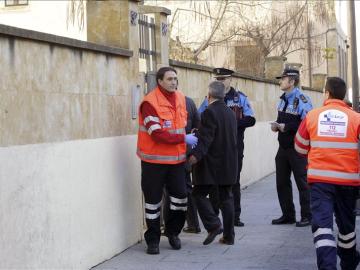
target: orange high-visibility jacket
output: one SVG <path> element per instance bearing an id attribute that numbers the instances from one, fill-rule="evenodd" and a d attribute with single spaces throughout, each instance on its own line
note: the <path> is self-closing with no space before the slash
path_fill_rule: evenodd
<path id="1" fill-rule="evenodd" d="M 175 111 L 158 87 L 145 96 L 139 108 L 139 125 L 137 147 L 137 154 L 140 159 L 146 162 L 162 164 L 177 164 L 186 161 L 186 146 L 185 142 L 177 144 L 167 144 L 155 142 L 150 136 L 151 131 L 146 130 L 144 120 L 141 114 L 140 109 L 143 102 L 149 102 L 156 111 L 159 117 L 160 118 L 155 120 L 158 121 L 161 128 L 169 131 L 167 132 L 178 134 L 185 134 L 185 128 L 187 119 L 187 115 L 185 97 L 178 89 L 175 93 L 176 97 L 176 109 Z"/>
<path id="2" fill-rule="evenodd" d="M 350 109 L 343 101 L 335 99 L 330 99 L 325 102 L 325 106 L 310 111 L 307 116 L 306 124 L 310 139 L 310 150 L 308 156 L 308 182 L 322 182 L 340 185 L 360 186 L 359 169 L 359 136 L 360 114 Z"/>

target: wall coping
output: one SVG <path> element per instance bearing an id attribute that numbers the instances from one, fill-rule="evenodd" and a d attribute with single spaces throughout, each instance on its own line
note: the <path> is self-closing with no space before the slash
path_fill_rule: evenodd
<path id="1" fill-rule="evenodd" d="M 317 89 L 306 86 L 301 86 L 302 89 L 305 90 L 316 92 L 322 93 L 324 91 L 321 89 Z"/>
<path id="2" fill-rule="evenodd" d="M 171 15 L 171 10 L 164 7 L 155 6 L 145 5 L 139 5 L 139 13 L 143 14 L 158 13 L 166 15 L 166 16 Z"/>
<path id="3" fill-rule="evenodd" d="M 108 46 L 103 45 L 85 41 L 64 37 L 46 33 L 30 30 L 15 27 L 6 25 L 0 24 L 0 35 L 10 36 L 18 38 L 27 39 L 43 42 L 55 44 L 61 46 L 71 47 L 73 48 L 86 50 L 108 54 L 126 57 L 133 57 L 133 51 L 126 49 Z"/>
<path id="4" fill-rule="evenodd" d="M 183 62 L 175 60 L 169 59 L 169 65 L 185 68 L 208 72 L 212 73 L 212 72 L 214 68 L 212 67 L 202 65 Z M 277 85 L 279 84 L 277 80 L 273 80 L 259 77 L 246 74 L 238 73 L 240 72 L 234 72 L 233 77 L 251 80 L 261 82 L 273 84 Z M 302 89 L 310 91 L 319 92 L 323 92 L 320 90 L 305 86 L 301 86 Z"/>
<path id="5" fill-rule="evenodd" d="M 170 66 L 171 65 L 186 68 L 192 69 L 209 72 L 212 73 L 214 68 L 212 67 L 196 64 L 188 63 L 169 59 Z M 237 72 L 235 72 L 232 76 L 234 77 L 252 80 L 256 81 L 269 83 L 278 85 L 278 81 L 276 80 L 267 79 L 250 75 Z"/>

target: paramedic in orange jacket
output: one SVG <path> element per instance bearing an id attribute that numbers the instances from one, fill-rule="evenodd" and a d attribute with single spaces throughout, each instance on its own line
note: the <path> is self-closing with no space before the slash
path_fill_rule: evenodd
<path id="1" fill-rule="evenodd" d="M 185 134 L 185 130 L 187 115 L 185 97 L 178 89 L 176 92 L 177 82 L 177 71 L 170 67 L 163 67 L 158 70 L 156 77 L 157 83 L 157 87 L 145 96 L 139 108 L 139 126 L 137 148 L 137 154 L 141 161 L 141 185 L 145 200 L 145 213 L 147 228 L 144 236 L 147 244 L 147 248 L 146 252 L 149 254 L 159 254 L 160 228 L 160 212 L 164 186 L 168 190 L 170 198 L 170 208 L 169 215 L 165 223 L 165 234 L 168 238 L 169 242 L 173 249 L 181 249 L 181 242 L 178 236 L 184 225 L 187 206 L 187 195 L 185 177 L 186 143 L 194 147 L 198 141 L 194 134 Z"/>
<path id="2" fill-rule="evenodd" d="M 324 270 L 336 270 L 337 253 L 340 258 L 341 270 L 355 270 L 360 260 L 360 254 L 356 249 L 355 216 L 354 210 L 358 187 L 360 186 L 359 169 L 359 153 L 360 115 L 348 107 L 343 100 L 346 93 L 346 83 L 339 77 L 328 77 L 325 87 L 325 95 L 326 99 L 323 107 L 310 111 L 302 122 L 295 137 L 295 149 L 301 154 L 308 156 L 308 171 L 307 176 L 311 191 L 312 229 L 316 251 L 318 268 Z M 339 230 L 337 244 L 333 234 L 333 213 Z"/>

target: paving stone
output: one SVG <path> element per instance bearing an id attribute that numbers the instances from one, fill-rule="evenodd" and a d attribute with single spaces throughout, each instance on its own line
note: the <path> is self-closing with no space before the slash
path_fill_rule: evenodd
<path id="1" fill-rule="evenodd" d="M 145 255 L 145 242 L 140 243 L 130 248 L 108 261 L 93 268 L 95 270 L 163 270 L 185 270 L 189 269 L 198 270 L 220 270 L 225 269 L 238 270 L 316 270 L 316 262 L 315 249 L 313 245 L 311 227 L 296 228 L 295 224 L 289 225 L 271 225 L 271 220 L 281 215 L 275 184 L 275 175 L 273 174 L 250 186 L 242 191 L 242 209 L 241 220 L 245 223 L 245 227 L 235 227 L 235 244 L 231 246 L 221 245 L 218 241 L 219 237 L 211 244 L 203 247 L 202 242 L 207 234 L 203 228 L 201 234 L 191 234 L 181 233 L 182 250 L 173 250 L 169 245 L 166 237 L 162 237 L 160 244 L 160 255 Z M 294 201 L 299 218 L 298 192 L 293 184 Z M 357 234 L 360 235 L 360 218 L 357 218 Z"/>

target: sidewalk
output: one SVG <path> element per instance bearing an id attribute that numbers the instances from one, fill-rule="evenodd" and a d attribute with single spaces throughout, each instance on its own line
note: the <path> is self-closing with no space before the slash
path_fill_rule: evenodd
<path id="1" fill-rule="evenodd" d="M 218 243 L 218 236 L 212 244 L 203 247 L 202 242 L 207 235 L 204 230 L 199 234 L 190 234 L 182 233 L 180 237 L 182 241 L 182 249 L 177 251 L 170 248 L 166 237 L 162 237 L 160 245 L 160 255 L 145 255 L 145 242 L 133 246 L 117 256 L 93 268 L 95 270 L 105 269 L 134 270 L 171 270 L 175 269 L 184 270 L 190 269 L 199 270 L 219 270 L 224 269 L 255 270 L 308 270 L 317 269 L 316 265 L 315 250 L 312 240 L 311 227 L 297 228 L 293 225 L 271 225 L 271 220 L 280 216 L 280 212 L 275 185 L 275 175 L 272 174 L 242 191 L 242 213 L 241 218 L 246 226 L 241 228 L 235 227 L 235 246 L 225 246 Z M 294 200 L 298 214 L 298 192 L 294 189 Z M 360 223 L 357 219 L 357 234 L 360 235 L 359 230 Z M 295 183 L 292 188 L 296 189 Z"/>

